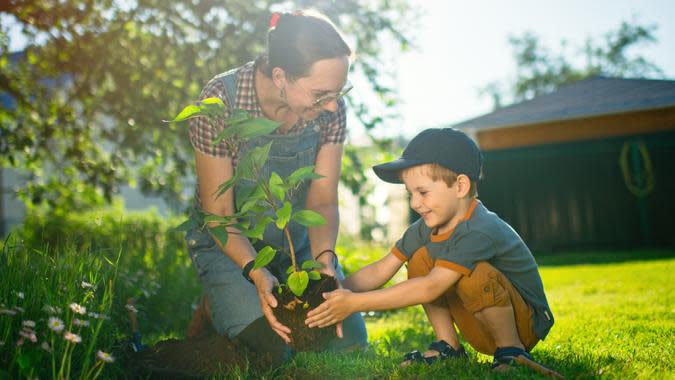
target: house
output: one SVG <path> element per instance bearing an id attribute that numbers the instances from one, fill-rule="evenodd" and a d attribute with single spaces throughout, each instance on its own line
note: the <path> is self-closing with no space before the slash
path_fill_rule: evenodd
<path id="1" fill-rule="evenodd" d="M 675 246 L 675 85 L 675 81 L 593 77 L 563 86 L 556 91 L 453 125 L 471 135 L 478 143 L 484 153 L 484 174 L 479 186 L 480 198 L 485 204 L 513 226 L 534 250 L 655 247 Z"/>

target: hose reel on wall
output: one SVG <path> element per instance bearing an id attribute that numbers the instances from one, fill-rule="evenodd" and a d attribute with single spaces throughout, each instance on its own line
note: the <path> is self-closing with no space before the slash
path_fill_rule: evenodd
<path id="1" fill-rule="evenodd" d="M 648 149 L 643 141 L 624 142 L 619 158 L 619 163 L 625 184 L 628 190 L 634 195 L 639 198 L 643 198 L 653 192 L 655 185 L 654 173 L 651 158 Z"/>

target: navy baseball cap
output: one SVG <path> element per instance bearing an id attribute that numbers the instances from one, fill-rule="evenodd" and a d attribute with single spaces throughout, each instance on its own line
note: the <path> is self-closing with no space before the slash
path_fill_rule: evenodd
<path id="1" fill-rule="evenodd" d="M 379 178 L 386 182 L 395 183 L 403 183 L 399 174 L 401 170 L 424 164 L 435 163 L 456 173 L 467 175 L 472 181 L 479 181 L 482 163 L 482 156 L 478 147 L 473 140 L 464 133 L 456 129 L 450 128 L 432 128 L 423 131 L 413 138 L 403 152 L 401 157 L 394 161 L 377 165 L 372 168 Z"/>

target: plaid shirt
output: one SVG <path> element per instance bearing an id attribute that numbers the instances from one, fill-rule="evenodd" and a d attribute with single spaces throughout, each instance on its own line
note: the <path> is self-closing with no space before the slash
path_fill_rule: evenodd
<path id="1" fill-rule="evenodd" d="M 200 117 L 189 120 L 189 136 L 191 143 L 195 149 L 204 154 L 215 157 L 231 157 L 235 166 L 238 158 L 238 149 L 234 148 L 224 140 L 217 145 L 213 146 L 212 142 L 224 128 L 224 122 L 212 127 L 206 118 Z M 255 62 L 249 62 L 239 68 L 236 92 L 235 108 L 246 110 L 253 117 L 264 117 L 256 96 L 254 78 L 256 67 Z M 346 106 L 343 99 L 339 99 L 337 112 L 333 113 L 327 112 L 322 112 L 316 121 L 321 133 L 320 144 L 342 144 L 346 137 Z M 200 99 L 215 97 L 219 98 L 229 107 L 225 93 L 225 86 L 221 80 L 212 79 L 201 92 Z M 299 119 L 297 123 L 284 133 L 298 132 L 304 129 L 310 122 Z M 226 108 L 224 118 L 229 117 L 229 112 Z M 278 129 L 273 133 L 282 134 Z"/>

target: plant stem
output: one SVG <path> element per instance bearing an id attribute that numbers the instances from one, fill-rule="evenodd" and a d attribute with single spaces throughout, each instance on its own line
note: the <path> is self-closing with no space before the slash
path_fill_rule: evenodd
<path id="1" fill-rule="evenodd" d="M 287 238 L 289 243 L 290 255 L 292 263 L 293 271 L 297 273 L 297 267 L 294 248 L 291 236 L 288 227 L 286 227 L 288 226 L 284 227 L 284 232 Z"/>

